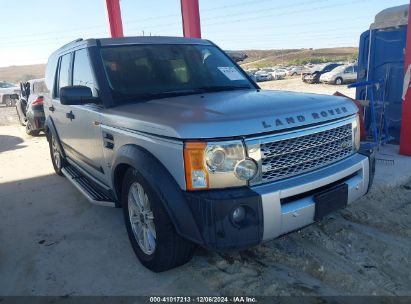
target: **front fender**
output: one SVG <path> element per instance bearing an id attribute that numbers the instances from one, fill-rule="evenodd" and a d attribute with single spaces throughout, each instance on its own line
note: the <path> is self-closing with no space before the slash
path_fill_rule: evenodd
<path id="1" fill-rule="evenodd" d="M 61 154 L 61 155 L 64 159 L 66 157 L 65 152 L 61 144 L 60 137 L 59 139 L 58 133 L 53 120 L 51 117 L 52 116 L 47 116 L 45 122 L 45 127 L 44 125 L 45 131 L 46 135 L 47 133 L 47 138 L 48 142 L 50 140 L 49 136 L 49 132 L 51 132 L 54 137 L 56 138 Z"/>
<path id="2" fill-rule="evenodd" d="M 118 182 L 119 177 L 116 170 L 123 165 L 127 165 L 132 167 L 140 172 L 152 187 L 160 199 L 163 206 L 167 212 L 177 232 L 183 237 L 197 243 L 202 243 L 202 238 L 183 192 L 173 177 L 159 160 L 144 148 L 131 144 L 122 146 L 117 152 L 112 167 L 112 179 L 114 187 L 122 187 Z M 115 189 L 117 194 L 121 189 Z"/>

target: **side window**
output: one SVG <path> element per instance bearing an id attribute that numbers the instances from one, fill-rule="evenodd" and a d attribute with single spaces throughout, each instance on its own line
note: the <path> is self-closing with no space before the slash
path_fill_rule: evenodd
<path id="1" fill-rule="evenodd" d="M 92 91 L 94 97 L 97 97 L 97 91 L 92 71 L 89 58 L 88 53 L 86 49 L 81 49 L 83 50 L 76 51 L 74 56 L 73 75 L 73 85 L 78 85 L 85 86 L 89 87 Z"/>
<path id="2" fill-rule="evenodd" d="M 34 82 L 33 87 L 33 92 L 36 93 L 47 93 L 48 91 L 44 81 L 40 81 L 38 82 Z"/>
<path id="3" fill-rule="evenodd" d="M 59 70 L 59 75 L 57 85 L 55 86 L 56 88 L 55 94 L 54 94 L 56 98 L 59 98 L 59 94 L 60 88 L 64 87 L 69 85 L 69 76 L 70 58 L 70 54 L 65 54 L 67 55 L 62 56 L 60 61 Z"/>

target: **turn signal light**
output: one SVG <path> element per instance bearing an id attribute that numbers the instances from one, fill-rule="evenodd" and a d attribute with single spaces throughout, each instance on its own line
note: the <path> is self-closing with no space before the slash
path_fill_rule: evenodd
<path id="1" fill-rule="evenodd" d="M 184 160 L 185 168 L 186 186 L 187 190 L 203 190 L 209 188 L 209 178 L 208 173 L 206 168 L 205 157 L 205 151 L 207 144 L 203 142 L 186 142 L 184 148 Z"/>
<path id="2" fill-rule="evenodd" d="M 42 105 L 44 100 L 44 99 L 43 97 L 39 97 L 33 101 L 32 104 L 33 105 Z"/>

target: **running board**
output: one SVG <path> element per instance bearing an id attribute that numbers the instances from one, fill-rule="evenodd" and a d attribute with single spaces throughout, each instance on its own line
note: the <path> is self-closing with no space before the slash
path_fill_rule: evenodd
<path id="1" fill-rule="evenodd" d="M 91 182 L 72 166 L 69 165 L 62 168 L 61 170 L 64 175 L 83 195 L 93 204 L 101 206 L 111 207 L 115 207 L 116 205 L 112 198 L 105 194 L 103 189 Z"/>

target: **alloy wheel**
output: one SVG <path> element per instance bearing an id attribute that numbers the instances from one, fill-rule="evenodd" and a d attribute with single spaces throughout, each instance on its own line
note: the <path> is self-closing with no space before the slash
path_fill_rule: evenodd
<path id="1" fill-rule="evenodd" d="M 154 217 L 147 194 L 141 184 L 135 181 L 130 187 L 128 195 L 128 204 L 129 218 L 130 222 L 133 232 L 135 238 L 140 248 L 145 254 L 150 255 L 154 253 L 156 246 L 156 231 L 154 223 Z"/>

